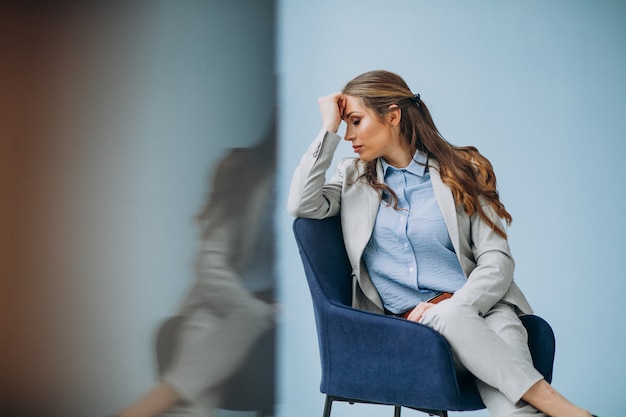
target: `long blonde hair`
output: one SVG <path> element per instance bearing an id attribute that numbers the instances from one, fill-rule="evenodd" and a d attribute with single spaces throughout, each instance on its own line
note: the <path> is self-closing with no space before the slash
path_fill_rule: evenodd
<path id="1" fill-rule="evenodd" d="M 381 119 L 395 104 L 401 109 L 400 134 L 407 142 L 413 154 L 419 150 L 438 161 L 440 174 L 443 182 L 451 189 L 455 202 L 463 206 L 466 213 L 470 216 L 476 213 L 499 235 L 506 239 L 506 234 L 501 225 L 494 221 L 482 207 L 481 200 L 488 204 L 500 218 L 509 226 L 513 219 L 499 199 L 494 170 L 490 162 L 473 146 L 457 147 L 446 141 L 435 126 L 429 111 L 419 95 L 414 95 L 401 77 L 392 72 L 379 70 L 365 73 L 348 82 L 342 91 L 344 94 L 360 98 L 365 106 L 373 110 Z M 397 210 L 398 199 L 394 192 L 385 184 L 378 181 L 376 173 L 377 160 L 365 163 L 365 171 L 362 176 L 370 185 L 381 193 L 385 192 L 390 195 L 392 203 Z"/>

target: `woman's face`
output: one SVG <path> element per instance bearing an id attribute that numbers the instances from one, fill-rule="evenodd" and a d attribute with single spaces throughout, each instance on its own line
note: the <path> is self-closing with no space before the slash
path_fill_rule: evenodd
<path id="1" fill-rule="evenodd" d="M 397 134 L 394 135 L 394 131 L 391 113 L 386 114 L 382 119 L 371 109 L 365 106 L 360 98 L 347 95 L 345 97 L 345 106 L 343 114 L 343 120 L 347 123 L 346 133 L 344 139 L 351 142 L 354 151 L 362 161 L 368 162 L 382 156 L 392 166 L 403 167 L 409 162 L 404 163 L 408 154 L 402 147 Z"/>

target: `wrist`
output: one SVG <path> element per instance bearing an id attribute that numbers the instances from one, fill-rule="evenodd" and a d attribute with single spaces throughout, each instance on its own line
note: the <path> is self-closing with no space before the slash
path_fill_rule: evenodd
<path id="1" fill-rule="evenodd" d="M 331 124 L 324 124 L 323 127 L 326 131 L 333 133 L 337 133 L 338 129 L 339 129 L 339 125 Z"/>

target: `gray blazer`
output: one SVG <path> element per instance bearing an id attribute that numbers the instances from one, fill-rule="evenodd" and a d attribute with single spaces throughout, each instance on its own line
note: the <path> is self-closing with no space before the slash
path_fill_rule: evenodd
<path id="1" fill-rule="evenodd" d="M 340 214 L 345 246 L 352 267 L 353 281 L 353 307 L 384 314 L 383 303 L 363 263 L 362 254 L 372 232 L 380 203 L 379 195 L 374 189 L 359 178 L 365 165 L 350 158 L 340 161 L 335 174 L 326 182 L 326 175 L 341 137 L 336 134 L 322 130 L 302 158 L 293 176 L 288 201 L 288 210 L 291 216 L 320 219 Z M 504 302 L 514 305 L 518 314 L 531 314 L 532 310 L 524 295 L 513 280 L 514 262 L 510 252 L 507 240 L 501 237 L 476 214 L 468 217 L 462 206 L 455 204 L 451 191 L 442 181 L 439 173 L 437 161 L 430 159 L 428 163 L 435 195 L 444 218 L 453 245 L 467 280 L 466 284 L 453 295 L 449 302 L 471 305 L 481 316 L 489 311 L 497 302 Z M 488 204 L 482 208 L 498 222 L 501 221 Z M 383 180 L 382 166 L 379 160 L 377 169 L 379 180 Z"/>

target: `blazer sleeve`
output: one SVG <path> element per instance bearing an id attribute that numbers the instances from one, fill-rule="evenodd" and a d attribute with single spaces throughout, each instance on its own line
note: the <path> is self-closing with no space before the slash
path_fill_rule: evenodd
<path id="1" fill-rule="evenodd" d="M 214 227 L 211 231 L 210 235 L 201 241 L 195 263 L 196 279 L 184 300 L 179 314 L 187 315 L 197 308 L 201 308 L 211 311 L 218 316 L 236 316 L 254 321 L 261 327 L 267 328 L 273 318 L 274 313 L 273 308 L 267 303 L 258 299 L 244 286 L 240 272 L 237 258 L 243 255 L 237 252 L 241 250 L 240 234 L 239 227 L 243 219 L 233 216 Z"/>
<path id="2" fill-rule="evenodd" d="M 340 208 L 341 192 L 343 184 L 345 160 L 340 163 L 337 171 L 330 180 L 326 182 L 326 173 L 332 161 L 336 149 L 341 139 L 337 134 L 328 131 L 322 130 L 303 156 L 293 175 L 288 199 L 287 210 L 293 217 L 299 217 L 320 219 L 334 216 L 339 214 Z"/>
<path id="3" fill-rule="evenodd" d="M 509 290 L 513 282 L 513 274 L 515 264 L 510 251 L 507 239 L 499 235 L 483 220 L 478 213 L 474 213 L 469 219 L 469 245 L 475 266 L 468 275 L 466 284 L 454 294 L 453 298 L 457 302 L 473 306 L 482 315 L 489 311 L 495 304 L 503 299 Z M 486 214 L 490 216 L 497 225 L 502 222 L 489 204 L 482 207 Z"/>

